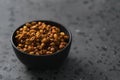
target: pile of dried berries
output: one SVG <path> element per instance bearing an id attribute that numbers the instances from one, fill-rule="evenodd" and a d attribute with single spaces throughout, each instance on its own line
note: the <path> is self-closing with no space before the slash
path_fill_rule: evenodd
<path id="1" fill-rule="evenodd" d="M 69 36 L 63 32 L 61 32 L 59 28 L 55 26 L 48 25 L 42 22 L 32 22 L 30 23 L 26 23 L 23 27 L 16 31 L 16 36 L 15 36 L 17 43 L 17 47 L 18 49 L 31 55 L 42 55 L 53 54 L 53 53 L 58 51 L 64 48 L 67 44 L 67 42 L 69 38 Z"/>

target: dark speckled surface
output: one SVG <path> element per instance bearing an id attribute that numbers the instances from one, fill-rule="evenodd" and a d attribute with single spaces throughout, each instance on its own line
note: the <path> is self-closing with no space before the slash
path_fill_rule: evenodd
<path id="1" fill-rule="evenodd" d="M 120 80 L 120 21 L 120 0 L 0 0 L 0 80 Z M 70 29 L 73 35 L 73 41 L 71 49 L 70 54 L 62 67 L 58 70 L 50 70 L 40 71 L 42 70 L 34 71 L 26 68 L 16 57 L 12 49 L 10 42 L 10 38 L 12 33 L 17 27 L 25 22 L 33 20 L 37 20 L 35 19 L 44 19 L 56 21 L 64 25 Z"/>

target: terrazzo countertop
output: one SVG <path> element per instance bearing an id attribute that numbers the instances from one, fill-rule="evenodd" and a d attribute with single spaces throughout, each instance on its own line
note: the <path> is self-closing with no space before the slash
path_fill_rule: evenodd
<path id="1" fill-rule="evenodd" d="M 120 80 L 120 0 L 0 0 L 0 80 Z M 71 48 L 70 53 L 64 64 L 62 65 L 60 69 L 54 70 L 42 70 L 34 71 L 26 68 L 17 58 L 12 49 L 10 41 L 11 35 L 14 30 L 22 24 L 28 21 L 42 19 L 55 21 L 60 23 L 62 24 L 71 30 L 73 37 L 72 47 Z"/>

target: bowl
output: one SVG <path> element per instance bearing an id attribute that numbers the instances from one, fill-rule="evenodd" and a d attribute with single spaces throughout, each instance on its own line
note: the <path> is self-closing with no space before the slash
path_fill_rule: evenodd
<path id="1" fill-rule="evenodd" d="M 62 64 L 67 57 L 69 53 L 71 45 L 72 40 L 72 36 L 70 30 L 69 30 L 65 27 L 62 25 L 58 23 L 53 21 L 43 20 L 35 20 L 34 22 L 39 22 L 37 21 L 43 22 L 48 25 L 48 24 L 54 26 L 59 27 L 61 31 L 65 32 L 69 37 L 68 44 L 62 49 L 61 50 L 50 55 L 30 55 L 25 52 L 20 51 L 16 46 L 17 46 L 16 40 L 15 39 L 16 31 L 25 25 L 25 24 L 22 25 L 16 29 L 13 33 L 11 37 L 11 43 L 14 51 L 18 59 L 26 66 L 30 68 L 41 68 L 39 69 L 48 68 L 56 68 L 62 65 Z M 30 21 L 32 22 L 34 21 Z"/>

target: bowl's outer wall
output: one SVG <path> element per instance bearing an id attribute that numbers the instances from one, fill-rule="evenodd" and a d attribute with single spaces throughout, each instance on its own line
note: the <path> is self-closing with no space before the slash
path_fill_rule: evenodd
<path id="1" fill-rule="evenodd" d="M 49 67 L 55 67 L 61 65 L 68 55 L 70 48 L 70 46 L 67 46 L 69 47 L 65 47 L 67 48 L 62 51 L 54 55 L 46 56 L 33 56 L 25 54 L 24 54 L 18 50 L 14 47 L 13 48 L 15 52 L 15 53 L 20 61 L 28 67 L 42 67 L 40 68 Z"/>
<path id="2" fill-rule="evenodd" d="M 13 50 L 14 50 L 16 55 L 20 61 L 28 67 L 39 67 L 43 68 L 50 67 L 56 67 L 60 65 L 61 65 L 68 55 L 68 54 L 70 50 L 72 39 L 73 38 L 71 38 L 70 42 L 67 47 L 64 48 L 66 49 L 61 50 L 61 51 L 56 53 L 52 55 L 44 56 L 39 56 L 29 55 L 22 52 L 17 49 L 16 48 L 15 46 L 17 46 L 17 44 L 15 40 L 15 36 L 16 34 L 14 31 L 12 38 L 13 44 L 12 44 Z M 57 23 L 53 22 L 46 21 L 42 21 L 40 22 L 45 22 L 47 24 L 59 27 L 61 30 L 62 31 L 63 31 L 67 34 L 72 37 L 67 30 L 61 25 Z M 14 43 L 16 45 L 14 46 L 13 46 Z M 22 24 L 21 28 L 23 26 Z M 20 27 L 17 29 L 18 30 Z"/>

